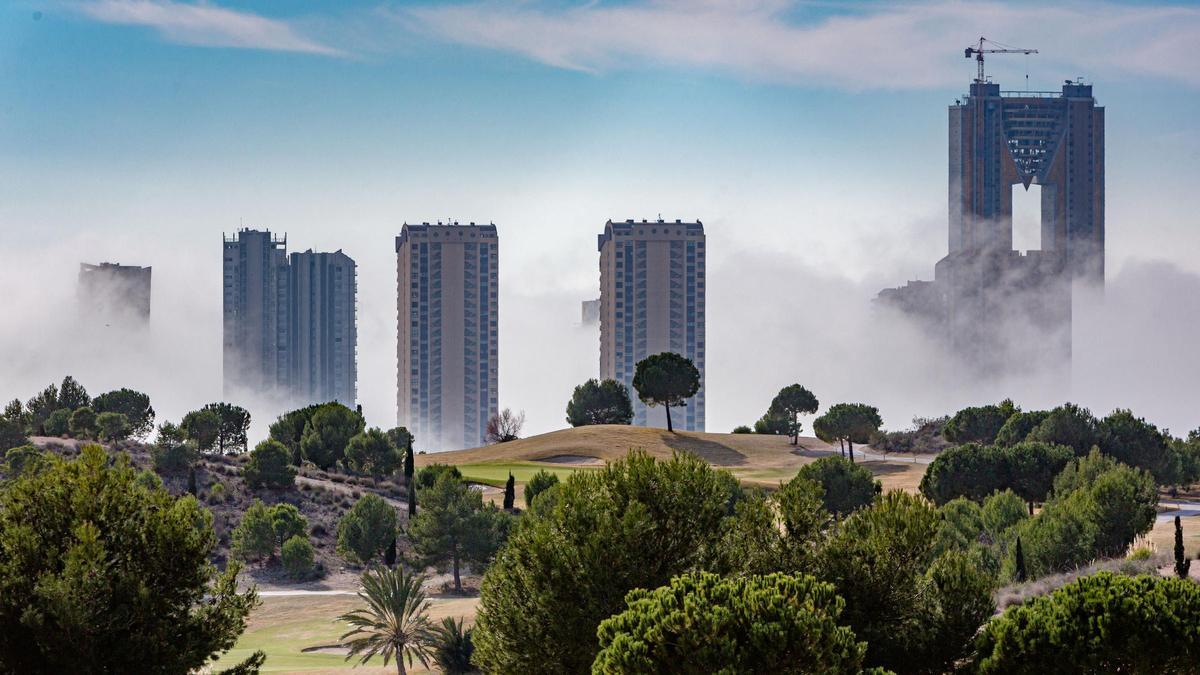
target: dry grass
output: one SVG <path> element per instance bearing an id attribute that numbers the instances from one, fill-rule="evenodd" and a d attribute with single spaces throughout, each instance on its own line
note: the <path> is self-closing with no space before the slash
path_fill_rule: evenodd
<path id="1" fill-rule="evenodd" d="M 1157 521 L 1147 537 L 1158 551 L 1173 556 L 1174 546 L 1174 525 L 1173 518 Z M 1181 517 L 1181 522 L 1184 538 L 1186 556 L 1194 561 L 1200 554 L 1200 517 Z M 1193 567 L 1200 568 L 1200 563 L 1193 562 Z M 1172 510 L 1168 509 L 1162 512 L 1170 515 Z"/>
<path id="2" fill-rule="evenodd" d="M 562 470 L 571 466 L 550 461 L 562 456 L 589 457 L 605 462 L 623 457 L 632 449 L 641 449 L 660 459 L 667 459 L 679 450 L 694 453 L 714 466 L 731 470 L 745 484 L 771 488 L 793 477 L 800 467 L 837 450 L 814 437 L 801 437 L 798 446 L 791 445 L 787 437 L 770 435 L 681 432 L 670 433 L 665 430 L 624 425 L 595 425 L 561 430 L 497 445 L 458 451 L 417 455 L 417 467 L 438 463 L 496 466 L 517 463 L 532 463 L 556 470 Z M 908 458 L 864 462 L 876 475 L 887 490 L 898 489 L 915 492 L 926 467 Z"/>
<path id="3" fill-rule="evenodd" d="M 1033 598 L 1046 595 L 1082 577 L 1104 571 L 1133 576 L 1143 574 L 1158 574 L 1162 566 L 1171 564 L 1169 557 L 1160 553 L 1144 560 L 1122 559 L 1111 559 L 1099 560 L 1071 571 L 1045 576 L 1029 582 L 1012 584 L 997 590 L 994 596 L 998 612 L 1002 612 L 1008 607 L 1021 604 Z"/>

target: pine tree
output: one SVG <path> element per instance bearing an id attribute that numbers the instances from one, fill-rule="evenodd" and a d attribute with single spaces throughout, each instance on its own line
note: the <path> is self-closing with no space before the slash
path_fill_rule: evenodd
<path id="1" fill-rule="evenodd" d="M 1191 561 L 1186 557 L 1183 539 L 1183 534 L 1180 517 L 1176 515 L 1174 520 L 1175 530 L 1174 554 L 1175 558 L 1175 572 L 1178 577 L 1188 579 Z"/>
<path id="2" fill-rule="evenodd" d="M 1024 582 L 1027 577 L 1026 565 L 1022 545 L 1019 536 L 1016 540 L 1015 553 L 1015 570 L 1014 577 L 1017 582 Z"/>
<path id="3" fill-rule="evenodd" d="M 510 472 L 506 483 L 503 501 L 503 509 L 510 510 L 514 508 L 515 494 L 515 481 L 514 477 Z"/>

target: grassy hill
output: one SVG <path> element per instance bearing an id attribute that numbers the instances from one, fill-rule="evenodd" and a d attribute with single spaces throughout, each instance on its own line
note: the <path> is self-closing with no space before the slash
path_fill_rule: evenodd
<path id="1" fill-rule="evenodd" d="M 790 479 L 800 467 L 821 457 L 837 453 L 838 449 L 812 437 L 801 437 L 798 446 L 792 446 L 787 437 L 766 435 L 687 432 L 669 432 L 665 430 L 624 425 L 595 425 L 561 430 L 501 444 L 465 450 L 417 455 L 417 467 L 435 463 L 455 464 L 469 480 L 501 487 L 511 470 L 518 482 L 523 482 L 537 470 L 549 470 L 563 477 L 575 471 L 592 469 L 625 455 L 632 449 L 641 449 L 656 457 L 667 458 L 677 451 L 692 452 L 716 467 L 728 469 L 746 484 L 774 487 L 781 481 Z M 898 459 L 873 457 L 865 462 L 888 489 L 916 490 L 925 466 L 912 461 L 911 457 Z"/>

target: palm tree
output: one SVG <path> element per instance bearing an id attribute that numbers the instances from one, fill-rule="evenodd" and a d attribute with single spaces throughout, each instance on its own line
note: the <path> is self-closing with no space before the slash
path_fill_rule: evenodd
<path id="1" fill-rule="evenodd" d="M 445 617 L 440 625 L 433 628 L 433 637 L 434 661 L 447 675 L 454 675 L 477 672 L 470 662 L 474 649 L 472 638 L 473 629 L 469 628 L 464 631 L 464 624 L 461 618 L 457 620 L 451 617 Z"/>
<path id="2" fill-rule="evenodd" d="M 385 667 L 394 656 L 399 675 L 406 675 L 405 659 L 410 667 L 415 659 L 428 668 L 431 655 L 431 625 L 427 615 L 429 602 L 422 588 L 424 576 L 406 574 L 401 568 L 389 569 L 370 570 L 363 574 L 358 595 L 367 606 L 339 616 L 338 620 L 348 623 L 353 629 L 340 637 L 341 645 L 349 649 L 346 660 L 356 657 L 365 665 L 374 655 L 382 655 Z"/>

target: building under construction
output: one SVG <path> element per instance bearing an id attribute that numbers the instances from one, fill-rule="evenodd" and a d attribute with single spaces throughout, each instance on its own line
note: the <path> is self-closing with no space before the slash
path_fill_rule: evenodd
<path id="1" fill-rule="evenodd" d="M 1068 81 L 1057 92 L 1005 91 L 982 76 L 982 55 L 979 78 L 971 85 L 969 95 L 949 107 L 949 219 L 948 254 L 935 265 L 934 281 L 917 281 L 879 293 L 879 302 L 918 317 L 971 363 L 985 369 L 1007 371 L 1070 356 L 1072 289 L 1075 283 L 1104 284 L 1104 109 L 1096 104 L 1091 85 Z M 1022 252 L 1013 249 L 1013 188 L 1028 189 L 1033 183 L 1041 187 L 1041 249 Z"/>

